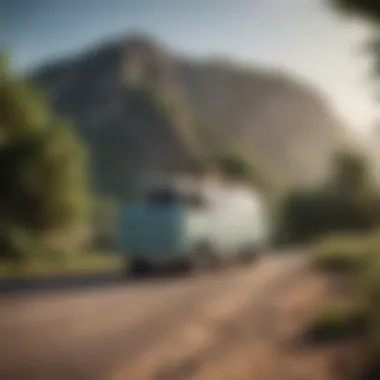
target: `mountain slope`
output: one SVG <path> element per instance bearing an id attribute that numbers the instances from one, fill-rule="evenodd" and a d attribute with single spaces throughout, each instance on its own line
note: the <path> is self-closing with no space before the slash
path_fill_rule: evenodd
<path id="1" fill-rule="evenodd" d="M 277 171 L 284 172 L 290 181 L 311 180 L 314 176 L 323 174 L 329 153 L 339 144 L 346 142 L 343 129 L 325 103 L 312 90 L 289 77 L 276 73 L 235 70 L 213 65 L 201 67 L 182 65 L 182 82 L 187 91 L 189 100 L 206 119 L 213 120 L 214 124 L 220 128 L 229 141 L 234 141 L 248 151 L 252 151 L 268 165 Z"/>
<path id="2" fill-rule="evenodd" d="M 203 164 L 214 148 L 229 148 L 240 149 L 274 175 L 281 184 L 309 182 L 324 174 L 329 156 L 338 146 L 347 142 L 345 132 L 326 103 L 311 88 L 282 73 L 253 69 L 248 70 L 220 61 L 197 62 L 177 56 L 159 44 L 145 37 L 133 36 L 103 44 L 78 56 L 56 62 L 41 68 L 33 74 L 34 79 L 46 90 L 57 111 L 73 119 L 90 149 L 95 190 L 99 192 L 119 196 L 124 194 L 137 175 L 156 170 L 188 170 Z"/>

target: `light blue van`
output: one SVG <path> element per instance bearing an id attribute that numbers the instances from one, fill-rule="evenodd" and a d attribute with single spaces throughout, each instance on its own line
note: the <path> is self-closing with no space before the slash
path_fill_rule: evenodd
<path id="1" fill-rule="evenodd" d="M 224 185 L 179 181 L 165 181 L 146 187 L 139 202 L 127 205 L 121 211 L 118 229 L 118 250 L 128 258 L 130 270 L 138 275 L 153 269 L 164 268 L 189 269 L 203 267 L 215 267 L 222 264 L 238 260 L 249 262 L 262 250 L 267 240 L 269 229 L 264 204 L 257 193 L 241 188 L 232 188 Z"/>

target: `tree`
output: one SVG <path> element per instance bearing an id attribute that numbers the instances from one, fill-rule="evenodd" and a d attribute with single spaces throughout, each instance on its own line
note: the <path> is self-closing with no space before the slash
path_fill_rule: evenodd
<path id="1" fill-rule="evenodd" d="M 370 39 L 368 46 L 370 52 L 373 56 L 374 60 L 374 73 L 376 76 L 380 76 L 380 2 L 376 0 L 328 0 L 329 3 L 338 11 L 349 16 L 362 19 L 366 21 L 374 28 L 372 37 Z"/>
<path id="2" fill-rule="evenodd" d="M 361 17 L 377 24 L 380 23 L 380 3 L 376 0 L 329 0 L 336 9 L 349 15 Z"/>
<path id="3" fill-rule="evenodd" d="M 248 162 L 244 160 L 240 157 L 236 155 L 230 154 L 226 154 L 218 156 L 218 163 L 222 173 L 234 178 L 243 179 L 247 180 L 251 174 L 250 169 Z"/>
<path id="4" fill-rule="evenodd" d="M 348 150 L 343 150 L 336 153 L 332 160 L 329 180 L 327 186 L 341 193 L 348 193 L 352 194 L 358 191 L 367 191 L 372 186 L 371 181 L 371 176 L 372 172 L 369 163 L 361 153 Z"/>
<path id="5" fill-rule="evenodd" d="M 94 199 L 91 216 L 92 222 L 92 246 L 97 250 L 109 250 L 114 248 L 116 238 L 115 233 L 117 229 L 118 215 L 118 202 L 111 198 L 100 198 Z"/>
<path id="6" fill-rule="evenodd" d="M 225 176 L 233 180 L 243 181 L 253 185 L 257 186 L 263 190 L 270 192 L 274 190 L 269 177 L 260 166 L 254 165 L 250 159 L 244 155 L 233 150 L 216 153 L 215 164 L 216 168 Z"/>
<path id="7" fill-rule="evenodd" d="M 0 210 L 0 245 L 3 252 L 14 252 L 14 245 L 9 238 L 16 235 L 10 231 L 23 231 L 23 234 L 37 239 L 51 231 L 75 229 L 85 222 L 87 207 L 86 157 L 82 145 L 70 125 L 55 116 L 42 96 L 31 82 L 23 78 L 18 78 L 12 74 L 3 60 L 0 66 Z"/>
<path id="8" fill-rule="evenodd" d="M 303 243 L 330 233 L 370 231 L 380 224 L 380 195 L 378 190 L 371 181 L 371 172 L 370 167 L 365 158 L 356 152 L 346 151 L 340 151 L 332 160 L 330 176 L 327 181 L 317 188 L 310 190 L 294 190 L 287 194 L 282 203 L 277 236 L 280 241 Z"/>

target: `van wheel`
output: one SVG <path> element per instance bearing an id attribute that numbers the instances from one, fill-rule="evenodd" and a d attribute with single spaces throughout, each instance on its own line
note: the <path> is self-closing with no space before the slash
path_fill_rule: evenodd
<path id="1" fill-rule="evenodd" d="M 195 256 L 193 264 L 193 269 L 196 272 L 201 272 L 219 269 L 221 265 L 221 260 L 215 252 L 212 246 L 208 243 L 201 243 L 198 247 L 195 253 Z"/>
<path id="2" fill-rule="evenodd" d="M 147 263 L 142 260 L 134 259 L 132 259 L 129 265 L 129 274 L 135 277 L 142 277 L 147 275 L 151 272 L 151 268 L 150 267 Z"/>
<path id="3" fill-rule="evenodd" d="M 252 250 L 247 250 L 240 253 L 239 256 L 239 260 L 241 264 L 245 265 L 249 265 L 256 261 L 258 257 L 258 255 L 255 249 L 250 249 Z"/>

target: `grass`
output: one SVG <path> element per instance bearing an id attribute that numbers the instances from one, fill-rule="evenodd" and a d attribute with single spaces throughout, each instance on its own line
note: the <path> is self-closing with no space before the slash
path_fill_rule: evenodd
<path id="1" fill-rule="evenodd" d="M 124 262 L 123 258 L 111 253 L 89 252 L 91 253 L 83 253 L 73 254 L 69 256 L 61 256 L 43 257 L 18 263 L 4 260 L 0 262 L 0 277 L 6 278 L 31 277 L 46 277 L 64 275 L 93 274 L 98 273 L 105 273 L 119 271 L 122 267 Z"/>
<path id="2" fill-rule="evenodd" d="M 353 235 L 341 235 L 339 236 L 332 236 L 324 239 L 316 243 L 313 248 L 313 254 L 312 258 L 314 266 L 325 271 L 336 272 L 360 272 L 367 262 L 368 256 L 371 251 L 371 240 L 366 236 L 361 235 L 357 236 Z"/>
<path id="3" fill-rule="evenodd" d="M 313 248 L 313 262 L 316 267 L 324 271 L 343 272 L 347 273 L 351 279 L 358 297 L 364 302 L 365 310 L 353 314 L 345 310 L 330 305 L 316 313 L 310 325 L 309 334 L 317 340 L 336 340 L 341 338 L 350 331 L 361 331 L 363 337 L 368 337 L 376 357 L 380 356 L 380 232 L 364 235 L 335 236 L 327 238 L 317 243 Z"/>
<path id="4" fill-rule="evenodd" d="M 363 309 L 350 310 L 340 305 L 333 304 L 325 306 L 316 313 L 310 322 L 306 330 L 305 339 L 309 342 L 314 343 L 329 343 L 349 337 L 362 335 L 367 332 L 369 326 L 368 319 L 368 314 L 367 310 Z"/>

